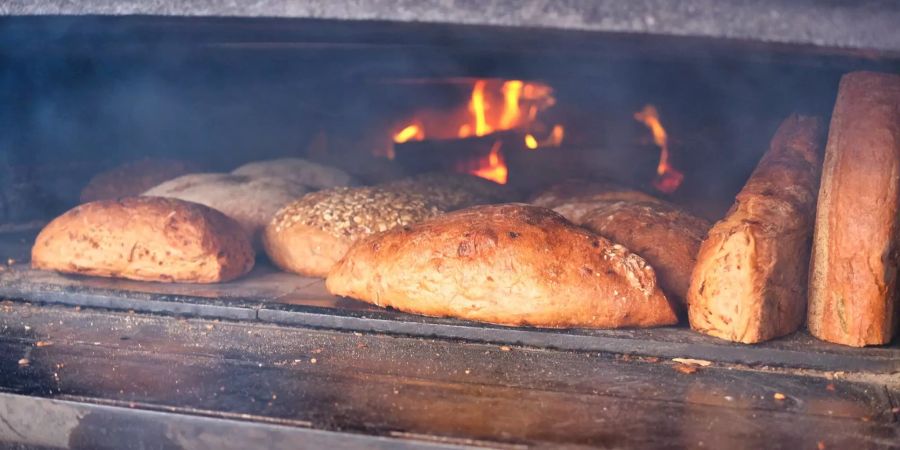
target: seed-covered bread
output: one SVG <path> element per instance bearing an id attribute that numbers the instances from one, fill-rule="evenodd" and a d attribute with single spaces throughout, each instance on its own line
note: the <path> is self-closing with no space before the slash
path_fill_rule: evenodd
<path id="1" fill-rule="evenodd" d="M 263 232 L 263 245 L 271 261 L 283 270 L 311 276 L 324 277 L 353 243 L 361 238 L 399 226 L 407 225 L 441 213 L 440 209 L 427 201 L 420 195 L 406 191 L 375 187 L 364 187 L 352 188 L 342 187 L 310 193 L 279 210 Z"/>
<path id="2" fill-rule="evenodd" d="M 37 237 L 32 250 L 32 266 L 37 269 L 52 270 L 67 273 L 150 281 L 208 283 L 228 281 L 249 272 L 253 268 L 255 255 L 248 239 L 236 222 L 217 211 L 202 205 L 179 200 L 153 197 L 130 197 L 117 200 L 105 200 L 84 204 L 69 211 L 50 222 Z"/>
<path id="3" fill-rule="evenodd" d="M 429 202 L 444 210 L 449 211 L 481 204 L 502 203 L 519 200 L 516 192 L 508 187 L 473 175 L 464 174 L 432 172 L 418 175 L 398 180 L 383 185 L 390 189 L 405 190 L 422 194 Z"/>
<path id="4" fill-rule="evenodd" d="M 659 199 L 643 192 L 611 181 L 592 181 L 573 179 L 556 184 L 532 197 L 530 203 L 534 205 L 552 209 L 576 224 L 582 223 L 584 216 L 596 207 L 598 203 L 617 201 L 662 202 Z"/>
<path id="5" fill-rule="evenodd" d="M 683 301 L 686 297 L 691 275 L 699 248 L 711 224 L 707 221 L 669 204 L 657 202 L 625 201 L 597 202 L 595 208 L 584 217 L 582 226 L 619 244 L 623 245 L 643 258 L 654 268 L 662 288 L 666 293 Z"/>
<path id="6" fill-rule="evenodd" d="M 289 179 L 275 177 L 261 178 L 229 174 L 213 173 L 185 175 L 163 183 L 145 192 L 143 195 L 176 198 L 205 205 L 222 212 L 238 222 L 245 230 L 254 243 L 258 243 L 259 234 L 280 208 L 308 191 L 306 187 Z"/>
<path id="7" fill-rule="evenodd" d="M 343 186 L 347 186 L 357 184 L 351 175 L 338 168 L 317 163 L 301 158 L 282 158 L 278 159 L 252 162 L 241 166 L 233 170 L 231 174 L 261 178 L 284 178 L 315 189 L 320 189 Z"/>
<path id="8" fill-rule="evenodd" d="M 145 159 L 121 165 L 96 175 L 89 182 L 83 189 L 80 196 L 81 202 L 86 202 L 140 195 L 147 190 L 163 182 L 190 172 L 192 165 L 185 161 L 166 159 Z"/>
<path id="9" fill-rule="evenodd" d="M 573 224 L 551 210 L 522 204 L 479 206 L 454 212 L 374 235 L 356 243 L 329 273 L 326 284 L 330 293 L 354 298 L 377 305 L 429 316 L 452 317 L 506 325 L 525 325 L 545 327 L 645 327 L 677 323 L 676 310 L 658 287 L 654 271 L 643 259 L 624 248 Z"/>

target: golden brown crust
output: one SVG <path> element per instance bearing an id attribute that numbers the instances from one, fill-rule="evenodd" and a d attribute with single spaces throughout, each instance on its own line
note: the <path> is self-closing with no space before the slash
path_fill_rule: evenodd
<path id="1" fill-rule="evenodd" d="M 897 328 L 897 295 L 896 278 L 898 267 L 898 207 L 900 196 L 900 76 L 867 72 L 854 72 L 842 78 L 831 122 L 819 196 L 810 276 L 808 321 L 810 332 L 820 339 L 852 346 L 879 345 L 889 343 Z"/>
<path id="2" fill-rule="evenodd" d="M 356 298 L 377 305 L 430 316 L 447 316 L 507 325 L 526 325 L 546 327 L 645 327 L 677 323 L 675 310 L 658 287 L 653 269 L 640 258 L 623 247 L 576 226 L 550 210 L 523 204 L 505 204 L 469 208 L 375 235 L 357 242 L 328 274 L 327 287 L 334 294 Z"/>
<path id="3" fill-rule="evenodd" d="M 646 260 L 655 270 L 661 287 L 669 295 L 683 300 L 686 296 L 698 250 L 710 227 L 710 223 L 676 207 L 658 202 L 613 201 L 596 203 L 595 208 L 584 217 L 582 226 L 626 247 Z"/>
<path id="4" fill-rule="evenodd" d="M 69 273 L 150 281 L 209 283 L 227 281 L 238 277 L 252 270 L 255 255 L 249 241 L 238 224 L 221 213 L 205 206 L 179 200 L 153 197 L 130 197 L 117 200 L 104 200 L 81 205 L 56 218 L 41 231 L 32 250 L 32 264 L 34 268 Z"/>
<path id="5" fill-rule="evenodd" d="M 592 181 L 573 179 L 556 184 L 538 194 L 531 199 L 530 203 L 534 205 L 552 209 L 576 224 L 581 224 L 585 216 L 600 203 L 619 201 L 648 202 L 660 202 L 662 201 L 648 194 L 612 181 Z"/>
<path id="6" fill-rule="evenodd" d="M 191 168 L 191 164 L 184 161 L 165 159 L 145 159 L 124 164 L 94 176 L 81 192 L 80 198 L 82 203 L 139 195 L 156 185 L 189 172 Z"/>
<path id="7" fill-rule="evenodd" d="M 721 338 L 744 343 L 755 343 L 792 333 L 802 325 L 806 306 L 805 288 L 807 279 L 806 263 L 809 253 L 820 167 L 819 161 L 823 128 L 819 118 L 794 115 L 785 120 L 778 129 L 769 149 L 737 197 L 736 202 L 724 219 L 715 224 L 700 249 L 688 293 L 689 318 L 692 329 Z"/>
<path id="8" fill-rule="evenodd" d="M 430 202 L 443 210 L 448 211 L 464 208 L 481 204 L 502 203 L 518 200 L 517 195 L 511 188 L 473 175 L 435 172 L 417 175 L 390 182 L 383 186 L 389 189 L 404 190 L 420 193 Z"/>
<path id="9" fill-rule="evenodd" d="M 341 258 L 353 242 L 374 233 L 409 224 L 441 213 L 440 209 L 426 201 L 421 195 L 401 190 L 373 187 L 346 188 L 342 187 L 307 194 L 278 211 L 263 233 L 263 245 L 269 258 L 283 270 L 307 275 L 324 277 L 335 262 Z"/>

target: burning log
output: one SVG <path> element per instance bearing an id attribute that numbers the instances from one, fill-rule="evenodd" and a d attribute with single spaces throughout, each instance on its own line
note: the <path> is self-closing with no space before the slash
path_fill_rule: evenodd
<path id="1" fill-rule="evenodd" d="M 640 184 L 652 179 L 657 169 L 658 152 L 650 145 L 611 148 L 589 147 L 560 147 L 528 149 L 524 132 L 506 131 L 480 137 L 446 140 L 433 140 L 411 141 L 395 145 L 396 161 L 411 173 L 435 171 L 451 171 L 475 174 L 504 184 L 509 183 L 513 188 L 530 190 L 548 185 L 566 178 L 591 178 L 603 177 L 633 185 Z"/>
<path id="2" fill-rule="evenodd" d="M 395 161 L 412 173 L 417 173 L 433 171 L 459 171 L 470 172 L 478 169 L 477 165 L 479 161 L 487 160 L 492 151 L 501 152 L 505 156 L 518 152 L 524 151 L 524 134 L 517 131 L 503 131 L 480 137 L 472 137 L 457 139 L 430 139 L 400 143 L 394 145 Z M 499 150 L 494 149 L 500 141 Z"/>

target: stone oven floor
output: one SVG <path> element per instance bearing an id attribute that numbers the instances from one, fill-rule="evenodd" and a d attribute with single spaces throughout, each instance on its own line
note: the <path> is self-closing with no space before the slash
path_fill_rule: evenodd
<path id="1" fill-rule="evenodd" d="M 755 347 L 732 344 L 676 327 L 650 330 L 545 330 L 488 326 L 463 321 L 417 317 L 327 295 L 320 281 L 280 273 L 263 263 L 248 277 L 237 282 L 212 286 L 143 283 L 64 276 L 27 269 L 28 234 L 0 234 L 0 252 L 19 261 L 0 273 L 0 361 L 0 441 L 21 448 L 149 448 L 444 447 L 467 446 L 513 447 L 582 446 L 656 448 L 890 448 L 900 444 L 900 346 L 854 349 L 819 342 L 803 332 Z"/>

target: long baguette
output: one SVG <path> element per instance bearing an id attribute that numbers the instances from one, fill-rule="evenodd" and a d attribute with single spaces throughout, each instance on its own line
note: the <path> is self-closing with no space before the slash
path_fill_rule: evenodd
<path id="1" fill-rule="evenodd" d="M 831 122 L 819 198 L 810 274 L 808 324 L 811 333 L 820 339 L 852 346 L 879 345 L 890 341 L 897 328 L 897 296 L 898 246 L 900 191 L 900 76 L 867 72 L 854 72 L 842 78 Z"/>
<path id="2" fill-rule="evenodd" d="M 755 343 L 792 333 L 802 325 L 806 306 L 807 263 L 813 226 L 816 193 L 819 179 L 822 126 L 818 118 L 793 115 L 781 124 L 770 146 L 724 219 L 715 224 L 701 246 L 688 293 L 688 306 L 690 325 L 695 330 L 721 338 L 742 343 Z"/>

